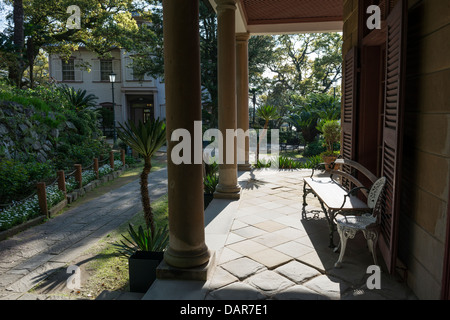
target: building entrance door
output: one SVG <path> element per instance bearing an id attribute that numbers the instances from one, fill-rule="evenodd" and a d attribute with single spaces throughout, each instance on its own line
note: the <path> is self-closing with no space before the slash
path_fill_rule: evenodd
<path id="1" fill-rule="evenodd" d="M 134 122 L 136 125 L 140 122 L 146 123 L 148 121 L 154 119 L 154 109 L 153 96 L 132 96 L 128 97 L 128 101 L 129 109 L 130 120 Z"/>

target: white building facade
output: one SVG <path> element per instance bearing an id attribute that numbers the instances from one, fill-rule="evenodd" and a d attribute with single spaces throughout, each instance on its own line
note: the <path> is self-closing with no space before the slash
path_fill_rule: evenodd
<path id="1" fill-rule="evenodd" d="M 93 52 L 89 51 L 81 46 L 77 51 L 73 52 L 69 60 L 65 61 L 58 55 L 49 55 L 49 67 L 50 75 L 57 83 L 66 84 L 76 89 L 84 89 L 89 94 L 94 94 L 97 98 L 98 107 L 103 109 L 102 115 L 109 113 L 109 120 L 104 119 L 103 130 L 107 131 L 109 125 L 116 121 L 116 126 L 121 122 L 132 120 L 137 124 L 140 120 L 144 122 L 150 119 L 166 119 L 165 104 L 165 86 L 160 80 L 147 76 L 139 78 L 133 74 L 132 60 L 128 52 L 120 49 L 114 49 L 111 53 L 113 59 L 101 59 Z M 109 77 L 112 72 L 116 75 L 114 85 L 110 82 Z M 112 113 L 114 108 L 114 118 Z"/>

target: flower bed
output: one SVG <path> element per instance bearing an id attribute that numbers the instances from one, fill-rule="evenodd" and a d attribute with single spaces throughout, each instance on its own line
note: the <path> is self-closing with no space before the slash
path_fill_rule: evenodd
<path id="1" fill-rule="evenodd" d="M 11 206 L 10 206 L 5 209 L 0 209 L 0 231 L 8 230 L 15 226 L 42 215 L 39 205 L 38 195 L 34 195 L 22 201 L 13 201 Z M 57 185 L 46 186 L 47 205 L 49 210 L 64 200 L 64 193 L 59 189 Z M 108 163 L 99 168 L 99 176 L 100 178 L 121 169 L 123 165 L 122 161 L 116 160 L 114 163 L 114 171 Z M 94 170 L 86 170 L 82 172 L 82 185 L 84 186 L 97 179 Z M 70 193 L 78 188 L 78 182 L 76 181 L 74 176 L 70 176 L 65 180 L 66 186 L 66 192 Z"/>
<path id="2" fill-rule="evenodd" d="M 0 231 L 7 230 L 14 226 L 25 222 L 40 215 L 41 215 L 38 198 L 39 196 L 35 195 L 22 201 L 14 202 L 13 201 L 12 205 L 5 209 L 0 211 Z M 54 185 L 46 187 L 47 205 L 49 209 L 60 202 L 64 199 L 64 193 L 58 189 L 58 187 Z"/>

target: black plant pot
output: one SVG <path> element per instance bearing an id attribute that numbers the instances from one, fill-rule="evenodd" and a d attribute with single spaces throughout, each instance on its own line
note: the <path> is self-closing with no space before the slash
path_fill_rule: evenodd
<path id="1" fill-rule="evenodd" d="M 206 209 L 210 203 L 214 198 L 214 194 L 209 194 L 205 193 L 204 196 L 204 209 Z"/>
<path id="2" fill-rule="evenodd" d="M 129 258 L 129 276 L 130 292 L 136 292 L 145 293 L 149 288 L 152 284 L 156 278 L 156 269 L 163 259 L 164 252 L 159 252 L 137 251 Z"/>

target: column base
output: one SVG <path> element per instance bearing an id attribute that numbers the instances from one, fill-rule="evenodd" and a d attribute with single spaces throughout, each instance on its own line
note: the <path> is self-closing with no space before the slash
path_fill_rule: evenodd
<path id="1" fill-rule="evenodd" d="M 238 164 L 238 171 L 251 171 L 252 169 L 252 165 L 247 163 L 245 164 Z"/>
<path id="2" fill-rule="evenodd" d="M 167 250 L 164 253 L 164 260 L 167 264 L 177 268 L 185 268 L 187 269 L 203 265 L 203 264 L 207 263 L 210 257 L 210 252 L 205 244 L 204 247 L 198 250 L 194 251 L 178 251 L 173 249 L 169 246 Z"/>
<path id="3" fill-rule="evenodd" d="M 241 187 L 238 185 L 230 187 L 228 186 L 224 186 L 219 184 L 218 186 L 217 184 L 216 190 L 214 193 L 214 198 L 217 199 L 240 199 L 240 195 Z"/>
<path id="4" fill-rule="evenodd" d="M 227 192 L 220 192 L 216 191 L 214 194 L 214 198 L 217 199 L 240 199 L 240 192 L 229 193 Z"/>
<path id="5" fill-rule="evenodd" d="M 176 267 L 169 265 L 164 259 L 157 268 L 156 273 L 156 277 L 159 279 L 185 280 L 203 281 L 207 281 L 215 264 L 215 253 L 208 250 L 208 254 L 209 258 L 208 261 L 199 266 L 188 268 Z"/>

